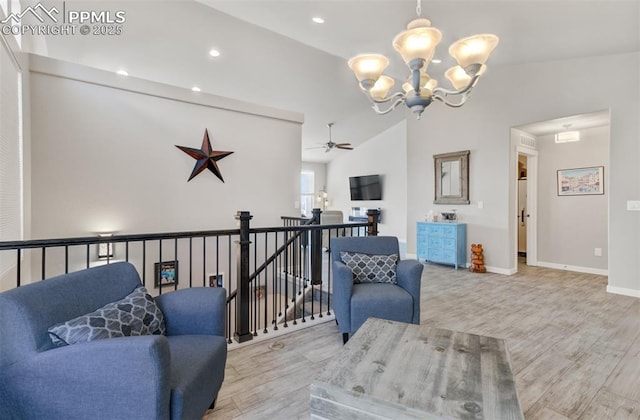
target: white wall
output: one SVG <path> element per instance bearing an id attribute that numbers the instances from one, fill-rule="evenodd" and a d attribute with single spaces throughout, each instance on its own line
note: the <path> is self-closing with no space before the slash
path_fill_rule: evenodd
<path id="1" fill-rule="evenodd" d="M 470 101 L 461 109 L 450 109 L 434 103 L 420 120 L 408 119 L 407 161 L 408 169 L 408 252 L 415 252 L 415 221 L 420 220 L 429 208 L 442 207 L 433 205 L 433 154 L 470 149 L 470 206 L 457 206 L 461 219 L 468 224 L 468 243 L 480 242 L 485 244 L 485 263 L 506 272 L 514 269 L 513 246 L 516 212 L 514 207 L 516 190 L 510 181 L 511 167 L 515 168 L 515 162 L 511 162 L 510 127 L 603 109 L 611 109 L 611 128 L 609 190 L 609 290 L 640 294 L 640 213 L 626 211 L 626 201 L 640 199 L 640 136 L 639 103 L 640 53 L 625 54 L 491 68 L 480 81 Z M 484 209 L 478 209 L 477 202 L 484 201 Z M 597 79 L 604 83 L 592 83 Z"/>
<path id="2" fill-rule="evenodd" d="M 609 186 L 609 126 L 580 130 L 581 140 L 578 142 L 564 143 L 555 143 L 554 135 L 540 136 L 537 140 L 539 154 L 538 181 L 538 265 L 566 265 L 585 270 L 593 269 L 597 272 L 607 271 L 608 265 L 607 205 Z M 605 182 L 604 195 L 557 196 L 557 170 L 563 169 L 604 166 L 604 178 Z M 594 248 L 602 248 L 602 257 L 594 256 Z"/>
<path id="3" fill-rule="evenodd" d="M 252 226 L 280 225 L 280 215 L 298 215 L 294 206 L 299 197 L 301 115 L 263 108 L 150 82 L 122 78 L 109 73 L 33 56 L 31 77 L 32 181 L 32 225 L 34 238 L 46 238 L 91 235 L 102 230 L 123 233 L 165 232 L 235 227 L 234 214 L 239 210 L 249 210 L 254 216 Z M 178 149 L 174 145 L 200 148 L 205 127 L 209 131 L 212 147 L 216 150 L 234 151 L 232 155 L 218 161 L 224 184 L 208 170 L 187 182 L 196 161 Z"/>
<path id="4" fill-rule="evenodd" d="M 357 146 L 353 152 L 344 151 L 343 155 L 331 161 L 327 166 L 327 183 L 331 204 L 331 209 L 344 211 L 345 219 L 351 212 L 351 207 L 381 207 L 382 216 L 379 228 L 379 235 L 397 236 L 400 242 L 406 242 L 407 223 L 406 218 L 407 176 L 406 165 L 407 156 L 406 145 L 406 122 L 402 121 L 364 143 Z M 350 201 L 349 176 L 381 174 L 383 200 L 377 201 Z"/>

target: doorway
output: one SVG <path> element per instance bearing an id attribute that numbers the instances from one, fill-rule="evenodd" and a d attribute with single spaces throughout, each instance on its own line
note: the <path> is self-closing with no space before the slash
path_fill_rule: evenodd
<path id="1" fill-rule="evenodd" d="M 608 109 L 585 114 L 581 114 L 511 127 L 510 178 L 510 214 L 509 222 L 513 272 L 517 272 L 519 259 L 529 265 L 600 274 L 606 273 L 607 261 L 607 207 L 606 186 L 603 194 L 586 194 L 567 197 L 559 193 L 558 170 L 568 168 L 588 168 L 596 166 L 608 167 L 609 124 L 610 118 Z M 571 141 L 558 134 L 576 131 L 580 133 L 575 140 Z"/>
<path id="2" fill-rule="evenodd" d="M 524 147 L 516 146 L 516 153 L 517 159 L 515 159 L 517 167 L 515 179 L 516 203 L 515 207 L 517 212 L 516 216 L 515 237 L 515 262 L 514 266 L 517 272 L 518 263 L 520 262 L 535 266 L 537 262 L 537 197 L 538 174 L 537 172 L 538 164 L 538 151 Z"/>
<path id="3" fill-rule="evenodd" d="M 518 247 L 517 252 L 520 259 L 525 258 L 526 262 L 527 248 L 527 240 L 526 229 L 529 216 L 527 204 L 527 157 L 523 154 L 518 154 L 518 185 L 517 189 L 518 199 Z"/>

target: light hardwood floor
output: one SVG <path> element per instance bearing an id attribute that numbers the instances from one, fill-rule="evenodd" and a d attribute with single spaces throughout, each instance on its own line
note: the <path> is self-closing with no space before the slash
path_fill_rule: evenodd
<path id="1" fill-rule="evenodd" d="M 425 265 L 423 277 L 420 323 L 464 332 L 497 337 L 505 339 L 509 350 L 520 400 L 527 419 L 640 419 L 640 299 L 605 293 L 607 277 L 520 265 L 518 275 L 474 274 L 462 269 L 457 271 L 446 266 Z M 341 336 L 334 321 L 229 352 L 225 380 L 215 409 L 207 412 L 204 419 L 309 419 L 309 384 L 326 363 L 342 347 Z"/>

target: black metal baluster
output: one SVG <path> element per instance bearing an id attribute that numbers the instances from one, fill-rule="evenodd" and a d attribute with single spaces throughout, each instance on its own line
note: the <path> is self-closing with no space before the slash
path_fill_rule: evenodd
<path id="1" fill-rule="evenodd" d="M 45 255 L 46 251 L 46 247 L 42 247 L 42 251 L 41 264 L 42 264 L 41 271 L 41 279 L 44 280 L 45 278 L 45 271 L 46 257 Z"/>
<path id="2" fill-rule="evenodd" d="M 289 299 L 288 295 L 289 291 L 289 267 L 288 262 L 289 258 L 288 246 L 284 253 L 284 268 L 285 266 L 284 275 L 285 294 L 284 305 L 284 327 L 287 328 L 288 326 L 287 322 L 289 305 Z M 284 244 L 288 243 L 288 231 L 284 231 Z"/>
<path id="3" fill-rule="evenodd" d="M 203 259 L 202 257 L 203 263 L 203 275 L 202 273 L 203 279 L 203 286 L 206 286 L 206 236 L 203 236 Z"/>
<path id="4" fill-rule="evenodd" d="M 144 239 L 142 242 L 143 247 L 142 254 L 143 252 L 142 260 L 143 258 L 142 265 L 142 278 L 143 284 L 146 288 L 146 242 Z"/>
<path id="5" fill-rule="evenodd" d="M 193 252 L 193 244 L 192 237 L 189 237 L 189 285 L 190 289 L 192 287 L 193 273 L 193 255 L 192 250 Z"/>
<path id="6" fill-rule="evenodd" d="M 274 261 L 271 267 L 272 267 L 272 311 L 273 319 L 272 324 L 274 325 L 272 330 L 277 331 L 278 329 L 277 319 L 276 300 L 276 266 L 275 261 Z"/>
<path id="7" fill-rule="evenodd" d="M 68 272 L 69 264 L 69 246 L 67 245 L 65 245 L 65 274 L 69 273 Z"/>
<path id="8" fill-rule="evenodd" d="M 328 258 L 327 263 L 327 288 L 325 292 L 327 299 L 327 315 L 330 316 L 331 314 L 330 298 L 330 294 L 332 274 L 332 258 L 331 249 L 329 249 L 327 255 Z"/>
<path id="9" fill-rule="evenodd" d="M 177 290 L 178 286 L 178 282 L 180 278 L 179 272 L 180 266 L 178 263 L 178 238 L 174 238 L 174 261 L 176 261 L 176 269 L 175 276 L 174 291 Z"/>
<path id="10" fill-rule="evenodd" d="M 17 272 L 16 287 L 20 287 L 21 285 L 21 249 L 17 249 Z"/>
<path id="11" fill-rule="evenodd" d="M 268 288 L 268 274 L 267 270 L 264 270 L 264 291 L 263 295 L 264 299 L 264 328 L 263 333 L 266 334 L 268 333 L 268 298 L 267 294 Z M 268 256 L 268 232 L 264 232 L 264 259 L 266 263 Z"/>
<path id="12" fill-rule="evenodd" d="M 299 256 L 298 259 L 299 283 L 299 290 L 302 295 L 301 304 L 301 322 L 304 323 L 306 322 L 305 310 L 306 311 L 305 305 L 306 301 L 306 293 L 305 282 L 303 273 L 304 261 L 303 262 L 302 236 L 305 232 L 299 231 L 300 235 L 298 238 L 298 243 L 296 247 Z"/>
<path id="13" fill-rule="evenodd" d="M 87 244 L 86 247 L 86 268 L 89 268 L 90 264 L 90 244 Z"/>
<path id="14" fill-rule="evenodd" d="M 232 315 L 231 306 L 232 304 L 235 305 L 235 299 L 231 302 L 229 302 L 228 309 L 227 320 L 228 326 L 227 330 L 228 344 L 232 344 L 231 335 L 231 313 Z"/>
<path id="15" fill-rule="evenodd" d="M 259 282 L 259 277 L 253 279 L 253 300 L 254 298 L 253 307 L 253 335 L 256 336 L 258 335 L 257 331 L 258 325 L 258 315 L 260 306 L 259 303 L 260 303 L 257 294 Z M 257 259 L 258 247 L 257 240 L 258 242 L 257 233 L 253 233 L 254 249 L 254 263 L 252 271 L 256 272 L 255 271 L 257 264 Z"/>
<path id="16" fill-rule="evenodd" d="M 315 292 L 316 290 L 314 282 L 312 280 L 313 272 L 313 259 L 314 257 L 313 252 L 311 249 L 309 257 L 309 282 L 311 289 L 311 298 L 310 296 L 312 306 L 310 319 L 315 321 Z M 313 231 L 309 229 L 308 233 L 309 239 L 308 245 L 312 248 L 313 246 Z"/>
<path id="17" fill-rule="evenodd" d="M 162 267 L 162 239 L 159 239 L 159 259 L 158 266 L 154 266 L 154 285 L 156 281 L 157 282 L 157 286 L 159 290 L 159 295 L 162 295 L 162 279 L 161 275 Z"/>
<path id="18" fill-rule="evenodd" d="M 125 261 L 129 262 L 129 242 L 128 239 L 125 243 Z"/>

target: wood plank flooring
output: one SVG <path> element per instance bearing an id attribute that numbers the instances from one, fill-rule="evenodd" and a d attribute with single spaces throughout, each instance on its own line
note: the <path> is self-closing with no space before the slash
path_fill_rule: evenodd
<path id="1" fill-rule="evenodd" d="M 421 324 L 505 339 L 510 355 L 518 393 L 526 419 L 629 419 L 640 420 L 640 299 L 605 293 L 607 277 L 521 265 L 518 275 L 508 276 L 488 273 L 476 274 L 448 267 L 427 264 L 423 276 L 421 310 Z M 320 325 L 229 352 L 225 380 L 215 408 L 206 413 L 204 420 L 231 419 L 305 419 L 310 418 L 309 403 L 309 385 L 326 363 L 342 346 L 342 339 L 335 322 Z"/>

